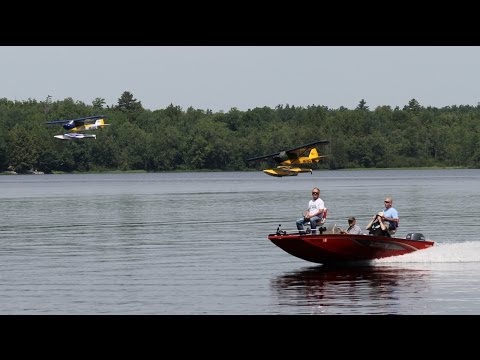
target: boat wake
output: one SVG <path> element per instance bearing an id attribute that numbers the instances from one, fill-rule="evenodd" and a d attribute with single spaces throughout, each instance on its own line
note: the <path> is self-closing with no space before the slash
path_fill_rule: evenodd
<path id="1" fill-rule="evenodd" d="M 455 263 L 476 262 L 480 262 L 480 241 L 466 241 L 468 242 L 456 243 L 437 243 L 426 251 L 417 251 L 399 256 L 395 257 L 378 259 L 372 260 L 372 265 L 380 264 L 403 263 Z"/>

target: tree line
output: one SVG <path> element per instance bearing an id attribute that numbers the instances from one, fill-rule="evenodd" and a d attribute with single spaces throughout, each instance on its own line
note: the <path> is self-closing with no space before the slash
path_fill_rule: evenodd
<path id="1" fill-rule="evenodd" d="M 185 170 L 211 170 L 240 171 L 254 168 L 261 169 L 265 164 L 245 164 L 245 158 L 269 154 L 319 140 L 330 140 L 328 148 L 320 147 L 320 152 L 331 155 L 314 167 L 318 169 L 426 167 L 453 167 L 480 168 L 480 106 L 457 105 L 440 108 L 422 106 L 414 98 L 403 107 L 378 106 L 372 111 L 363 98 L 354 110 L 341 107 L 336 109 L 315 105 L 303 107 L 278 104 L 275 108 L 259 107 L 243 111 L 233 108 L 226 112 L 214 112 L 190 107 L 186 110 L 172 104 L 163 109 L 148 110 L 126 90 L 114 105 L 106 106 L 104 98 L 97 98 L 89 105 L 69 98 L 59 101 L 52 101 L 50 95 L 44 100 L 11 101 L 5 98 L 0 99 L 0 172 L 11 171 L 25 173 L 33 169 L 47 173 L 58 172 L 119 171 L 140 170 L 150 172 Z M 105 115 L 111 126 L 95 131 L 97 140 L 61 141 L 52 136 L 64 133 L 62 126 L 45 125 L 46 121 L 84 117 L 90 115 Z"/>

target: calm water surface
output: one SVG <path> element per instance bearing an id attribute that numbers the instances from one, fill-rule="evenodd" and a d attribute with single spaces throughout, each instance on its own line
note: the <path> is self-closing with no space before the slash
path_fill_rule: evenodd
<path id="1" fill-rule="evenodd" d="M 259 172 L 56 175 L 0 176 L 0 207 L 2 218 L 0 225 L 0 314 L 480 314 L 480 239 L 478 222 L 480 170 L 374 170 L 370 171 L 320 171 L 295 177 L 273 178 Z M 266 237 L 281 224 L 284 229 L 292 229 L 310 198 L 310 189 L 315 186 L 320 187 L 322 197 L 329 209 L 327 223 L 345 226 L 347 217 L 355 215 L 360 226 L 365 227 L 372 215 L 383 207 L 383 197 L 391 195 L 402 220 L 396 236 L 404 237 L 408 232 L 420 232 L 437 243 L 432 248 L 403 256 L 373 261 L 369 265 L 329 268 L 293 257 L 271 243 Z"/>

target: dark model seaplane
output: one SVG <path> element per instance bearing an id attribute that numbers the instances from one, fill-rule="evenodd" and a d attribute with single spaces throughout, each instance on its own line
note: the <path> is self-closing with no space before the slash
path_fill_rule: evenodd
<path id="1" fill-rule="evenodd" d="M 106 116 L 102 115 L 94 115 L 96 116 L 91 116 L 73 119 L 61 120 L 50 121 L 45 124 L 57 124 L 61 125 L 66 130 L 70 131 L 70 133 L 59 135 L 55 135 L 54 137 L 59 139 L 66 140 L 76 140 L 80 139 L 91 138 L 96 139 L 96 135 L 92 134 L 87 134 L 79 133 L 79 131 L 84 131 L 95 130 L 110 125 L 105 123 Z"/>
<path id="2" fill-rule="evenodd" d="M 263 170 L 267 175 L 278 177 L 289 176 L 296 176 L 300 173 L 308 172 L 312 174 L 312 169 L 308 168 L 302 168 L 297 165 L 317 163 L 328 155 L 320 155 L 315 145 L 324 144 L 328 144 L 329 140 L 322 140 L 307 144 L 291 149 L 282 151 L 272 154 L 247 159 L 246 162 L 269 159 L 274 161 L 278 164 L 277 167 Z"/>

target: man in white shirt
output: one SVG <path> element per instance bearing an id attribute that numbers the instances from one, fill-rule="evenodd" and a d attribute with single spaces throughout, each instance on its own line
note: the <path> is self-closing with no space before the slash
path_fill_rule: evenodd
<path id="1" fill-rule="evenodd" d="M 309 201 L 307 210 L 304 212 L 304 216 L 296 221 L 296 226 L 299 231 L 304 231 L 304 223 L 310 222 L 311 229 L 312 233 L 316 233 L 317 222 L 321 221 L 323 214 L 325 210 L 325 206 L 323 201 L 320 197 L 320 190 L 316 187 L 312 189 L 312 200 Z"/>

